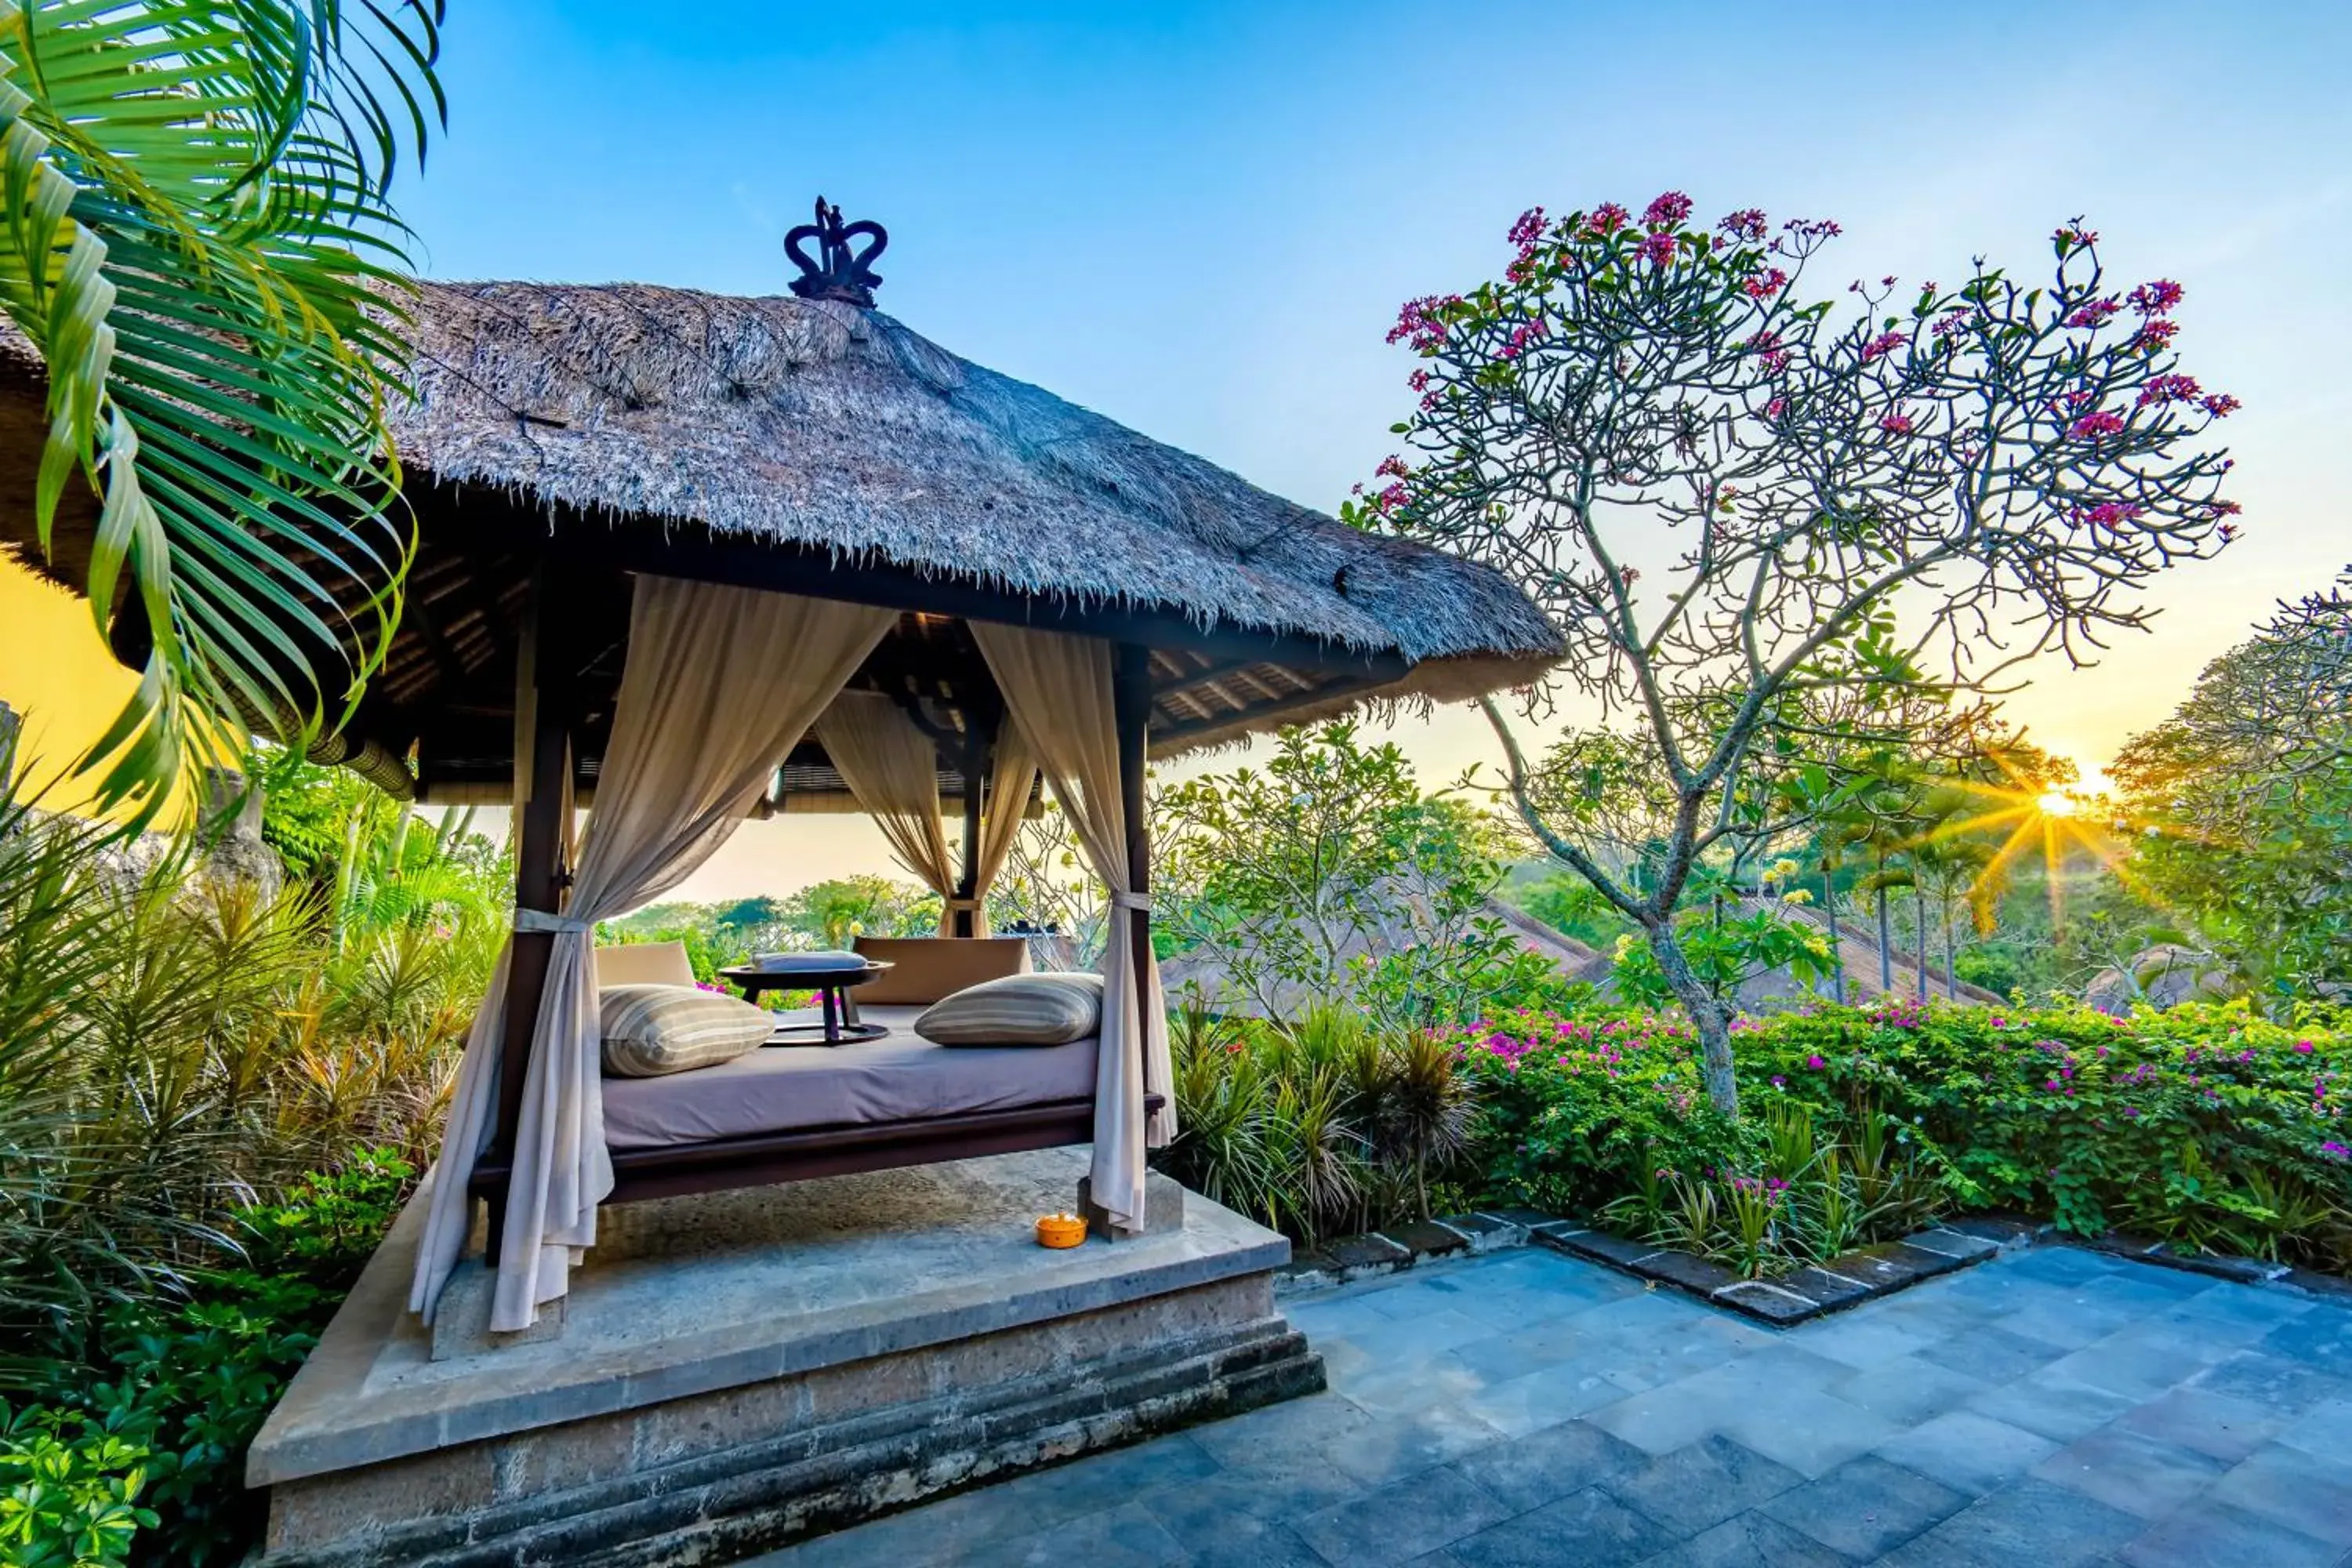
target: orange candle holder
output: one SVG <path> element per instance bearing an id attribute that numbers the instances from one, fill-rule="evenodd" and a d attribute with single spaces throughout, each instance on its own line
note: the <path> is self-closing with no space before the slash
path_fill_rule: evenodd
<path id="1" fill-rule="evenodd" d="M 1086 1239 L 1087 1226 L 1082 1217 L 1067 1213 L 1058 1213 L 1039 1217 L 1035 1223 L 1036 1239 L 1041 1246 L 1050 1248 L 1068 1248 L 1079 1246 Z"/>

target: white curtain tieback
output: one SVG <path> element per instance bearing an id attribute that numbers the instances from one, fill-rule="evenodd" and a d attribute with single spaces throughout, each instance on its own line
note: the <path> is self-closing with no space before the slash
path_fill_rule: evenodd
<path id="1" fill-rule="evenodd" d="M 519 909 L 514 911 L 512 929 L 519 933 L 584 934 L 593 932 L 595 921 L 527 909 Z"/>
<path id="2" fill-rule="evenodd" d="M 1147 893 L 1115 891 L 1110 896 L 1110 903 L 1115 908 L 1142 912 L 1149 912 L 1153 908 L 1151 896 Z"/>

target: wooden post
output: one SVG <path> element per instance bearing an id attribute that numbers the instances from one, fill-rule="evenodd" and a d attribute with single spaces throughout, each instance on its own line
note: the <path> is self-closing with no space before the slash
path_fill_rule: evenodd
<path id="1" fill-rule="evenodd" d="M 976 705 L 966 709 L 964 739 L 959 766 L 963 778 L 963 833 L 961 871 L 956 891 L 959 900 L 971 900 L 977 896 L 980 841 L 983 809 L 983 788 L 992 752 L 993 727 Z M 975 909 L 958 910 L 950 927 L 951 936 L 971 939 L 978 935 L 979 915 Z"/>
<path id="2" fill-rule="evenodd" d="M 531 606 L 518 647 L 517 702 L 532 715 L 531 733 L 515 759 L 517 793 L 528 790 L 516 845 L 516 908 L 559 913 L 569 870 L 562 864 L 570 731 L 576 671 L 556 628 L 562 617 L 551 597 L 549 570 L 542 564 L 534 574 Z M 482 1160 L 512 1169 L 530 1047 L 544 995 L 554 936 L 545 932 L 514 933 L 500 1051 L 496 1133 Z M 486 1261 L 494 1268 L 498 1262 L 506 1206 L 506 1181 L 489 1197 Z"/>
<path id="3" fill-rule="evenodd" d="M 1150 840 L 1146 796 L 1147 739 L 1151 700 L 1150 648 L 1139 644 L 1118 644 L 1115 652 L 1114 697 L 1119 770 L 1130 887 L 1138 895 L 1150 892 Z M 1134 921 L 1132 956 L 1139 1007 L 1151 1006 L 1150 968 L 1155 963 L 1149 911 L 1138 911 Z M 1145 1094 L 1161 1091 L 1151 1080 L 1149 1051 L 1140 1064 Z"/>

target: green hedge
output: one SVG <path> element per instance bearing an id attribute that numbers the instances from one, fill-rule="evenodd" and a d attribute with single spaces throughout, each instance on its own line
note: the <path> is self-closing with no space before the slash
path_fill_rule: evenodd
<path id="1" fill-rule="evenodd" d="M 2125 1229 L 2196 1247 L 2352 1272 L 2352 1035 L 2318 1022 L 2300 1028 L 2266 1022 L 2240 1006 L 2187 1007 L 2119 1021 L 2088 1009 L 1968 1007 L 1888 1003 L 1868 1009 L 1822 1005 L 1738 1024 L 1734 1046 L 1746 1114 L 1736 1127 L 1706 1105 L 1687 1026 L 1658 1015 L 1513 1013 L 1454 1035 L 1480 1107 L 1471 1161 L 1492 1196 L 1587 1214 L 1670 1171 L 1758 1170 L 1769 1118 L 1752 1113 L 1778 1102 L 1801 1104 L 1832 1128 L 1884 1116 L 1962 1205 L 2029 1211 L 2079 1235 Z"/>

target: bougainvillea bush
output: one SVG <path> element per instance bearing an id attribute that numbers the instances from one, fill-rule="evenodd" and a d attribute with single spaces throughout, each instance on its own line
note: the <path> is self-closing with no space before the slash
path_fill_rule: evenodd
<path id="1" fill-rule="evenodd" d="M 1849 1174 L 1867 1147 L 1952 1205 L 2033 1212 L 2078 1235 L 2124 1230 L 2217 1253 L 2268 1258 L 2352 1273 L 2352 1036 L 2336 1027 L 2273 1025 L 2240 1007 L 2188 1007 L 2120 1021 L 2090 1010 L 1954 1007 L 1889 1002 L 1866 1009 L 1823 1005 L 1738 1023 L 1741 1085 L 1751 1112 L 1734 1124 L 1708 1106 L 1689 1026 L 1660 1014 L 1516 1014 L 1485 1021 L 1453 1037 L 1479 1106 L 1471 1157 L 1493 1196 L 1570 1214 L 1654 1219 L 1703 1181 L 1714 1183 L 1727 1214 L 1746 1183 L 1788 1182 L 1796 1120 L 1817 1150 L 1840 1152 Z"/>

